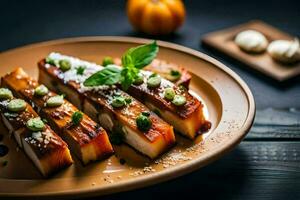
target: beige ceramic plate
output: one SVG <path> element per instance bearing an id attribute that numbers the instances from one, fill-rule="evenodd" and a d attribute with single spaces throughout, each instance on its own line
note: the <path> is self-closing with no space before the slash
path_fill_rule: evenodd
<path id="1" fill-rule="evenodd" d="M 8 160 L 8 166 L 0 166 L 0 196 L 22 196 L 26 197 L 35 196 L 84 196 L 101 195 L 143 187 L 177 177 L 197 169 L 220 157 L 229 151 L 241 141 L 251 127 L 255 113 L 255 105 L 253 97 L 248 87 L 235 73 L 219 62 L 206 55 L 185 47 L 165 42 L 158 42 L 160 46 L 158 58 L 173 62 L 186 67 L 193 75 L 191 85 L 191 89 L 202 98 L 205 104 L 208 117 L 212 124 L 212 130 L 203 136 L 199 136 L 194 142 L 176 135 L 178 143 L 174 148 L 157 160 L 152 162 L 134 151 L 126 145 L 116 147 L 116 155 L 104 161 L 94 163 L 84 167 L 75 158 L 75 163 L 70 167 L 47 179 L 43 179 L 37 170 L 27 158 L 22 151 L 17 149 L 15 141 L 8 137 L 6 129 L 1 126 L 1 133 L 5 135 L 3 143 L 9 146 L 10 150 L 7 156 L 0 158 L 0 161 Z M 100 63 L 103 57 L 107 55 L 114 57 L 121 56 L 124 51 L 130 47 L 151 41 L 137 38 L 119 37 L 88 37 L 84 38 L 66 39 L 41 43 L 27 46 L 4 52 L 0 54 L 0 76 L 19 66 L 24 68 L 31 76 L 36 77 L 38 71 L 36 65 L 37 61 L 44 57 L 50 52 L 54 51 L 92 61 Z M 121 157 L 126 160 L 126 164 L 121 165 L 119 161 Z"/>

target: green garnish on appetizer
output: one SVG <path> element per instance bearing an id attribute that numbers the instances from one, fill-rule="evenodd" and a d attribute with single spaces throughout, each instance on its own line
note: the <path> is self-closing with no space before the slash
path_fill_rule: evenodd
<path id="1" fill-rule="evenodd" d="M 63 104 L 64 102 L 64 96 L 62 95 L 55 95 L 57 96 L 53 96 L 48 99 L 46 103 L 47 106 L 50 107 L 57 107 Z"/>
<path id="2" fill-rule="evenodd" d="M 37 118 L 33 118 L 28 120 L 26 123 L 26 127 L 32 131 L 34 131 L 34 132 L 43 130 L 43 129 L 45 125 L 43 121 L 38 117 Z"/>
<path id="3" fill-rule="evenodd" d="M 116 67 L 112 65 L 108 65 L 105 69 L 99 71 L 92 75 L 83 82 L 84 86 L 113 85 L 119 83 L 121 84 L 123 90 L 127 90 L 135 81 L 139 82 L 140 76 L 140 69 L 144 68 L 145 66 L 149 65 L 156 56 L 158 52 L 159 48 L 155 41 L 152 43 L 131 48 L 122 56 L 122 64 L 123 68 Z"/>
<path id="4" fill-rule="evenodd" d="M 85 66 L 80 66 L 75 70 L 77 70 L 76 73 L 78 75 L 83 75 L 86 68 Z"/>
<path id="5" fill-rule="evenodd" d="M 172 103 L 177 106 L 183 106 L 186 102 L 186 98 L 184 96 L 180 95 L 175 95 L 173 100 Z"/>
<path id="6" fill-rule="evenodd" d="M 152 124 L 151 120 L 149 119 L 150 113 L 148 112 L 144 112 L 142 113 L 136 118 L 136 122 L 138 129 L 144 132 L 148 131 L 151 128 Z"/>
<path id="7" fill-rule="evenodd" d="M 102 66 L 106 67 L 108 65 L 114 64 L 113 59 L 111 57 L 107 56 L 108 57 L 104 57 L 102 64 Z"/>
<path id="8" fill-rule="evenodd" d="M 42 96 L 46 95 L 49 91 L 47 87 L 45 85 L 41 85 L 37 87 L 36 87 L 34 91 L 34 94 L 38 96 Z"/>
<path id="9" fill-rule="evenodd" d="M 8 108 L 9 111 L 13 112 L 17 112 L 22 111 L 26 109 L 26 102 L 24 100 L 20 99 L 14 99 L 10 101 L 7 108 Z"/>
<path id="10" fill-rule="evenodd" d="M 166 88 L 164 91 L 164 98 L 168 100 L 173 100 L 176 94 L 173 88 L 169 87 L 171 88 Z"/>
<path id="11" fill-rule="evenodd" d="M 64 72 L 65 72 L 71 69 L 71 63 L 67 60 L 63 59 L 65 60 L 60 60 L 59 63 L 59 68 Z"/>
<path id="12" fill-rule="evenodd" d="M 71 117 L 72 122 L 74 125 L 78 125 L 82 119 L 83 117 L 83 113 L 79 111 L 77 111 L 73 113 Z"/>
<path id="13" fill-rule="evenodd" d="M 152 75 L 148 78 L 147 82 L 147 86 L 151 88 L 155 88 L 160 86 L 161 82 L 161 77 L 159 75 L 155 74 L 156 75 Z"/>
<path id="14" fill-rule="evenodd" d="M 12 93 L 9 89 L 5 88 L 0 88 L 0 99 L 12 99 L 13 98 L 13 94 Z"/>

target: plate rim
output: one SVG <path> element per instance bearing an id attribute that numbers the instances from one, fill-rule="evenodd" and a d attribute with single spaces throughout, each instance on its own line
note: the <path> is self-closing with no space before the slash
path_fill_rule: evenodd
<path id="1" fill-rule="evenodd" d="M 121 181 L 112 185 L 99 186 L 88 188 L 63 191 L 53 192 L 43 192 L 21 193 L 2 193 L 0 196 L 15 197 L 24 196 L 22 197 L 39 196 L 62 196 L 79 195 L 76 197 L 82 197 L 100 195 L 104 195 L 131 190 L 139 188 L 143 188 L 154 184 L 159 183 L 176 178 L 189 173 L 206 165 L 220 158 L 232 150 L 235 146 L 239 144 L 249 131 L 254 121 L 256 110 L 255 100 L 249 87 L 242 78 L 224 64 L 208 55 L 194 49 L 177 44 L 160 40 L 156 40 L 159 46 L 197 57 L 208 62 L 230 76 L 243 90 L 247 99 L 249 107 L 247 116 L 241 130 L 234 132 L 236 136 L 231 139 L 224 145 L 219 148 L 216 148 L 210 151 L 199 159 L 192 160 L 185 164 L 166 170 L 157 172 L 149 176 L 139 177 L 138 179 L 134 179 Z M 142 44 L 151 42 L 153 39 L 122 36 L 85 36 L 83 37 L 74 37 L 58 39 L 34 43 L 10 49 L 0 52 L 0 56 L 11 53 L 11 52 L 44 46 L 78 42 L 94 42 L 98 41 L 109 42 L 118 42 Z"/>

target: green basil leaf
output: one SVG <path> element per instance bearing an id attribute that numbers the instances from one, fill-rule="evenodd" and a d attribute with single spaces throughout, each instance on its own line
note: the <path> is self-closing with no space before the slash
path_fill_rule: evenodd
<path id="1" fill-rule="evenodd" d="M 132 48 L 129 49 L 122 57 L 122 65 L 125 67 L 129 66 L 127 65 L 132 65 L 136 68 L 141 69 L 147 65 L 151 63 L 156 56 L 158 52 L 159 48 L 156 43 L 156 41 L 152 42 L 152 43 L 139 46 Z"/>
<path id="2" fill-rule="evenodd" d="M 121 74 L 120 81 L 122 88 L 122 89 L 126 91 L 134 81 L 137 76 L 139 70 L 137 68 L 131 67 L 127 67 L 129 68 L 123 68 Z"/>
<path id="3" fill-rule="evenodd" d="M 121 69 L 113 65 L 109 65 L 102 70 L 101 70 L 95 73 L 85 80 L 83 84 L 85 86 L 91 86 L 108 85 L 112 85 L 118 83 L 120 79 L 121 73 Z"/>

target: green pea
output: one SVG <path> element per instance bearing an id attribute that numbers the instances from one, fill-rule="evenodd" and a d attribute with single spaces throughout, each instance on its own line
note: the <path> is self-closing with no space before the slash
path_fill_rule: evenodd
<path id="1" fill-rule="evenodd" d="M 135 79 L 133 83 L 135 85 L 141 85 L 144 81 L 144 77 L 140 72 Z"/>
<path id="2" fill-rule="evenodd" d="M 22 111 L 26 109 L 26 105 L 27 106 L 25 101 L 21 99 L 14 99 L 10 101 L 8 105 L 8 110 L 13 112 L 17 112 Z"/>
<path id="3" fill-rule="evenodd" d="M 111 104 L 113 107 L 117 108 L 124 107 L 122 106 L 126 105 L 126 101 L 124 97 L 120 96 L 116 96 L 118 97 L 114 97 Z"/>
<path id="4" fill-rule="evenodd" d="M 28 129 L 30 129 L 32 131 L 39 131 L 43 130 L 43 129 L 45 125 L 43 121 L 38 117 L 37 118 L 33 118 L 27 121 L 26 125 Z"/>
<path id="5" fill-rule="evenodd" d="M 34 94 L 38 96 L 42 96 L 46 95 L 49 91 L 47 87 L 44 85 L 39 85 L 39 86 L 35 88 Z"/>
<path id="6" fill-rule="evenodd" d="M 102 62 L 102 66 L 104 66 L 104 67 L 111 64 L 115 64 L 114 63 L 112 58 L 107 56 L 106 58 L 105 56 Z"/>
<path id="7" fill-rule="evenodd" d="M 55 95 L 57 96 L 53 96 L 48 99 L 46 103 L 47 106 L 50 107 L 56 107 L 62 105 L 64 103 L 64 99 L 62 95 Z"/>
<path id="8" fill-rule="evenodd" d="M 169 87 L 171 88 L 166 88 L 164 91 L 164 98 L 168 100 L 173 100 L 175 96 L 175 92 L 173 88 Z"/>
<path id="9" fill-rule="evenodd" d="M 152 123 L 148 116 L 146 116 L 141 113 L 136 119 L 136 123 L 139 130 L 142 131 L 146 132 L 147 131 L 151 128 L 152 124 Z"/>
<path id="10" fill-rule="evenodd" d="M 57 63 L 56 60 L 53 59 L 49 57 L 46 58 L 46 63 L 48 63 L 48 64 L 56 66 Z"/>
<path id="11" fill-rule="evenodd" d="M 68 60 L 64 59 L 62 60 L 60 60 L 59 63 L 59 68 L 64 72 L 69 71 L 67 70 L 71 69 L 71 64 Z"/>
<path id="12" fill-rule="evenodd" d="M 181 106 L 185 104 L 186 102 L 186 98 L 184 96 L 180 95 L 175 95 L 173 100 L 172 103 L 177 106 Z"/>
<path id="13" fill-rule="evenodd" d="M 79 66 L 76 70 L 76 74 L 79 75 L 83 75 L 86 68 L 85 66 Z"/>
<path id="14" fill-rule="evenodd" d="M 71 117 L 72 122 L 74 125 L 78 125 L 82 119 L 83 117 L 83 113 L 79 111 L 77 111 L 73 113 Z"/>
<path id="15" fill-rule="evenodd" d="M 157 75 L 158 76 L 152 76 L 152 77 L 150 76 L 147 81 L 147 86 L 153 88 L 160 86 L 161 82 L 161 77 Z"/>
<path id="16" fill-rule="evenodd" d="M 181 76 L 181 73 L 179 71 L 175 70 L 171 70 L 170 72 L 166 77 L 167 79 L 173 82 L 179 80 Z"/>
<path id="17" fill-rule="evenodd" d="M 9 89 L 5 88 L 0 88 L 0 99 L 12 99 L 13 98 L 13 94 L 12 93 Z"/>

